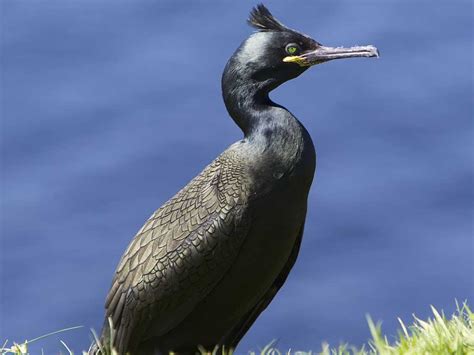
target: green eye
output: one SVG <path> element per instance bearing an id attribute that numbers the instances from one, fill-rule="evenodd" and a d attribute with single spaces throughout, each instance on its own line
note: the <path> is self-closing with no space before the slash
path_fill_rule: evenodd
<path id="1" fill-rule="evenodd" d="M 286 45 L 285 50 L 287 53 L 291 55 L 295 55 L 299 53 L 300 49 L 298 45 L 294 43 L 289 43 L 291 44 Z"/>

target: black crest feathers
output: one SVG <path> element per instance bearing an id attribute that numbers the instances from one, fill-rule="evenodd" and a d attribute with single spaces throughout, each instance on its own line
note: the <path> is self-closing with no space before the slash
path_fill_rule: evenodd
<path id="1" fill-rule="evenodd" d="M 248 21 L 249 25 L 261 31 L 285 31 L 289 29 L 276 19 L 271 13 L 263 4 L 260 4 L 254 7 L 250 13 Z"/>

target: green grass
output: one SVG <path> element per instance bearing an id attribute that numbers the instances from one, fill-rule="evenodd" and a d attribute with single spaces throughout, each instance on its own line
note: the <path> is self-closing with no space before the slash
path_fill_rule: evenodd
<path id="1" fill-rule="evenodd" d="M 371 338 L 365 346 L 358 348 L 344 344 L 332 349 L 328 344 L 323 344 L 320 352 L 308 351 L 296 351 L 290 350 L 282 352 L 275 347 L 275 341 L 256 351 L 250 351 L 249 355 L 306 355 L 314 355 L 318 354 L 325 355 L 385 355 L 452 354 L 461 355 L 465 354 L 474 355 L 474 315 L 465 302 L 462 306 L 457 305 L 457 311 L 449 318 L 431 306 L 433 316 L 425 321 L 414 316 L 412 324 L 407 326 L 399 318 L 400 328 L 396 340 L 391 343 L 382 333 L 380 324 L 375 324 L 368 316 L 368 322 Z M 21 343 L 14 343 L 9 347 L 7 340 L 0 350 L 1 355 L 8 354 L 23 355 L 28 354 L 28 348 L 30 344 L 51 335 L 79 328 L 74 327 L 52 333 Z M 215 350 L 206 354 L 219 355 L 232 355 L 232 351 Z M 114 350 L 110 351 L 106 344 L 99 344 L 105 355 L 115 355 Z M 67 354 L 74 354 L 62 340 L 63 351 Z M 93 332 L 96 342 L 97 338 Z M 206 353 L 203 349 L 201 353 Z"/>
<path id="2" fill-rule="evenodd" d="M 335 349 L 331 349 L 327 344 L 323 344 L 323 351 L 319 354 L 328 355 L 347 355 L 351 354 L 358 355 L 378 354 L 383 355 L 454 354 L 465 354 L 474 355 L 474 315 L 468 306 L 465 304 L 461 307 L 457 304 L 457 312 L 448 320 L 442 312 L 441 314 L 431 305 L 433 317 L 425 321 L 414 316 L 413 324 L 407 327 L 399 317 L 398 319 L 401 328 L 398 332 L 397 340 L 393 343 L 388 342 L 387 336 L 382 335 L 381 324 L 374 324 L 372 320 L 368 318 L 369 327 L 372 338 L 361 350 L 347 345 L 342 345 Z"/>

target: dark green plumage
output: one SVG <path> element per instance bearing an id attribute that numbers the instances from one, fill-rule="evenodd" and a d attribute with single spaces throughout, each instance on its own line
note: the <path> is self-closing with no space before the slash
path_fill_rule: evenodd
<path id="1" fill-rule="evenodd" d="M 249 18 L 247 22 L 251 26 L 261 31 L 286 31 L 290 29 L 284 25 L 273 16 L 270 12 L 263 4 L 258 4 L 250 13 Z"/>
<path id="2" fill-rule="evenodd" d="M 300 75 L 311 65 L 342 57 L 375 55 L 373 47 L 335 48 L 325 47 L 309 37 L 286 27 L 273 17 L 263 5 L 258 5 L 250 14 L 249 23 L 259 30 L 242 43 L 227 63 L 222 79 L 223 98 L 229 114 L 244 133 L 244 138 L 229 147 L 186 186 L 154 213 L 132 240 L 118 265 L 106 303 L 106 316 L 112 319 L 116 333 L 113 345 L 121 355 L 127 352 L 141 355 L 174 352 L 186 354 L 195 353 L 199 344 L 211 350 L 216 346 L 235 347 L 262 311 L 266 308 L 285 281 L 297 258 L 304 227 L 308 194 L 315 170 L 315 150 L 309 134 L 300 122 L 286 109 L 270 100 L 268 93 L 283 83 Z M 106 344 L 110 331 L 106 320 L 101 340 Z"/>

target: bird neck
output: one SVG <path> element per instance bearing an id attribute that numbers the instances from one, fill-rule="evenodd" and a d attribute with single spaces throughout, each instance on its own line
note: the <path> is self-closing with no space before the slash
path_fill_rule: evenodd
<path id="1" fill-rule="evenodd" d="M 277 86 L 267 82 L 260 82 L 244 77 L 239 76 L 234 73 L 229 74 L 227 70 L 224 74 L 222 82 L 222 91 L 223 97 L 228 113 L 243 132 L 246 138 L 252 139 L 262 135 L 270 136 L 270 133 L 274 135 L 279 133 L 287 135 L 298 128 L 300 124 L 296 118 L 287 110 L 283 107 L 273 102 L 269 97 L 269 92 Z"/>
<path id="2" fill-rule="evenodd" d="M 314 147 L 311 138 L 305 128 L 288 110 L 272 101 L 267 94 L 280 84 L 273 82 L 261 82 L 255 81 L 251 78 L 229 69 L 229 64 L 224 73 L 222 83 L 222 91 L 225 104 L 230 115 L 243 132 L 246 138 L 241 142 L 246 142 L 247 158 L 251 161 L 256 176 L 255 181 L 263 184 L 261 191 L 270 187 L 281 177 L 300 166 L 299 175 L 304 177 L 303 184 L 310 185 L 314 173 L 315 161 Z"/>
<path id="3" fill-rule="evenodd" d="M 223 96 L 229 114 L 244 133 L 246 142 L 251 149 L 251 155 L 254 162 L 253 166 L 257 168 L 260 180 L 269 183 L 275 180 L 275 176 L 282 176 L 299 164 L 302 158 L 303 151 L 315 151 L 308 133 L 298 120 L 286 109 L 270 100 L 267 90 L 263 90 L 257 85 L 248 81 L 237 87 L 234 80 L 227 85 L 223 86 Z"/>

